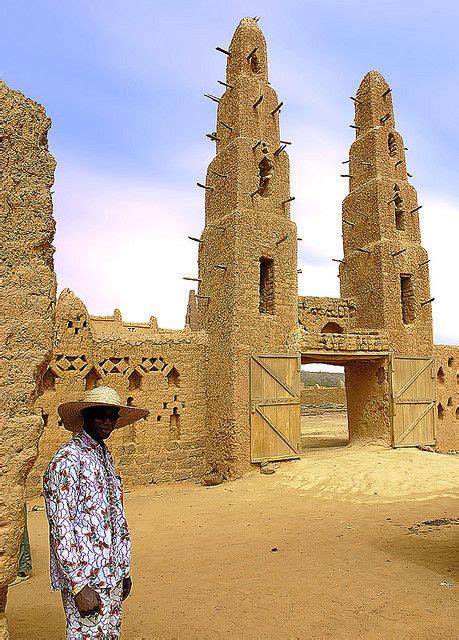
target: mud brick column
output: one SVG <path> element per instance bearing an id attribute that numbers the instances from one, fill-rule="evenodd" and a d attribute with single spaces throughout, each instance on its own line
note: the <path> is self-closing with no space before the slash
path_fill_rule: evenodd
<path id="1" fill-rule="evenodd" d="M 53 266 L 53 240 L 55 224 L 52 215 L 52 202 L 50 190 L 54 180 L 55 161 L 48 151 L 47 132 L 51 123 L 41 106 L 0 82 L 0 169 L 2 173 L 2 188 L 0 197 L 2 260 L 2 300 L 0 352 L 0 457 L 2 461 L 0 495 L 0 546 L 2 550 L 0 561 L 0 638 L 8 638 L 5 611 L 8 585 L 16 576 L 19 549 L 24 523 L 23 513 L 26 478 L 37 456 L 37 447 L 43 424 L 41 417 L 32 414 L 33 404 L 40 390 L 43 373 L 51 356 L 56 288 Z"/>
<path id="2" fill-rule="evenodd" d="M 227 53 L 226 89 L 218 104 L 216 132 L 212 137 L 216 143 L 216 154 L 209 166 L 205 183 L 206 207 L 206 223 L 201 238 L 199 255 L 198 325 L 209 334 L 209 350 L 207 396 L 207 467 L 217 469 L 227 475 L 238 475 L 250 467 L 249 363 L 251 353 L 286 353 L 288 338 L 298 325 L 297 266 L 297 233 L 295 225 L 290 219 L 289 161 L 284 145 L 280 142 L 279 121 L 281 105 L 275 91 L 268 82 L 266 42 L 256 20 L 244 17 L 237 28 Z"/>

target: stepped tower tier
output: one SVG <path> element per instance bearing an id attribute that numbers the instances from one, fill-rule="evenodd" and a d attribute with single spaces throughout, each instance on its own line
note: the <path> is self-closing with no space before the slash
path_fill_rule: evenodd
<path id="1" fill-rule="evenodd" d="M 426 354 L 432 352 L 432 319 L 430 299 L 428 260 L 427 254 L 421 243 L 419 220 L 419 208 L 416 191 L 409 181 L 403 139 L 396 130 L 391 89 L 378 71 L 369 71 L 362 81 L 354 99 L 356 138 L 350 149 L 349 162 L 350 193 L 343 202 L 343 232 L 344 260 L 340 266 L 341 297 L 356 300 L 357 312 L 354 319 L 356 327 L 386 331 L 393 351 L 402 354 Z"/>
<path id="2" fill-rule="evenodd" d="M 279 134 L 279 119 L 282 104 L 268 81 L 266 43 L 256 19 L 244 18 L 239 24 L 229 47 L 224 95 L 219 99 L 215 134 L 216 154 L 208 168 L 205 185 L 205 227 L 201 236 L 199 251 L 198 326 L 209 333 L 209 383 L 208 388 L 209 464 L 230 473 L 242 471 L 250 462 L 249 360 L 251 355 L 270 352 L 285 353 L 289 335 L 297 328 L 297 227 L 290 219 L 289 160 Z"/>

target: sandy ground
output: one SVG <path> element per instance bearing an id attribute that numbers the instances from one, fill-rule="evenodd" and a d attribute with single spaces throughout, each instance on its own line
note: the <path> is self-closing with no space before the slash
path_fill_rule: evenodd
<path id="1" fill-rule="evenodd" d="M 301 460 L 277 465 L 276 473 L 269 476 L 255 472 L 242 479 L 211 488 L 190 484 L 141 487 L 126 495 L 125 504 L 133 535 L 133 593 L 124 605 L 123 640 L 177 639 L 280 639 L 369 638 L 374 639 L 457 640 L 458 527 L 451 521 L 458 516 L 457 458 L 413 450 L 343 448 L 308 451 Z M 10 589 L 8 611 L 13 640 L 51 640 L 64 638 L 64 622 L 59 596 L 48 589 L 47 524 L 43 510 L 28 513 L 35 574 L 29 581 Z M 448 520 L 428 525 L 420 523 L 444 518 Z M 28 505 L 41 505 L 40 499 Z"/>
<path id="2" fill-rule="evenodd" d="M 301 415 L 301 438 L 303 450 L 310 448 L 337 446 L 343 446 L 348 443 L 349 437 L 347 415 L 346 410 L 342 411 L 320 412 L 318 409 L 316 415 Z"/>

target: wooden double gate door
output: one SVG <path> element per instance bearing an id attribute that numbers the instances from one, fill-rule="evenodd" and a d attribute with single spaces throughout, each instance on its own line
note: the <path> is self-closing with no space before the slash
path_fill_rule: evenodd
<path id="1" fill-rule="evenodd" d="M 300 403 L 300 374 L 301 360 L 300 356 L 291 355 L 265 355 L 251 357 L 250 381 L 251 395 L 251 458 L 252 462 L 298 458 L 301 450 Z"/>
<path id="2" fill-rule="evenodd" d="M 393 443 L 394 447 L 402 447 L 424 445 L 433 445 L 435 441 L 435 408 L 436 404 L 435 391 L 435 374 L 433 357 L 413 357 L 393 355 L 391 359 L 391 388 Z"/>
<path id="3" fill-rule="evenodd" d="M 294 355 L 261 355 L 251 357 L 250 370 L 251 416 L 251 462 L 299 458 L 301 451 L 300 378 L 301 357 Z M 390 359 L 391 385 L 391 399 L 387 411 L 391 413 L 392 423 L 392 442 L 394 447 L 406 447 L 424 445 L 433 445 L 435 441 L 435 375 L 433 357 L 413 357 L 392 355 Z"/>

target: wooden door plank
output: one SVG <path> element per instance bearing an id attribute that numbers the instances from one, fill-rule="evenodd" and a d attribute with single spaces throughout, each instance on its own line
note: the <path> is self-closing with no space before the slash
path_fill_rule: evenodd
<path id="1" fill-rule="evenodd" d="M 256 407 L 256 411 L 266 422 L 271 428 L 283 441 L 294 453 L 298 455 L 299 452 L 293 447 L 293 446 L 286 438 L 268 418 L 262 413 L 258 407 Z"/>
<path id="2" fill-rule="evenodd" d="M 426 361 L 422 367 L 414 373 L 411 377 L 400 390 L 395 393 L 395 398 L 399 398 L 402 394 L 406 392 L 408 389 L 421 375 L 433 361 L 432 359 Z"/>
<path id="3" fill-rule="evenodd" d="M 275 356 L 271 355 L 251 356 L 250 366 L 251 428 L 251 458 L 252 462 L 264 460 L 280 460 L 298 457 L 301 441 L 300 416 L 300 398 L 299 393 L 300 385 L 298 365 L 300 361 L 298 356 L 286 355 Z M 299 392 L 295 393 L 297 387 Z"/>
<path id="4" fill-rule="evenodd" d="M 433 358 L 417 356 L 413 357 L 393 355 L 390 360 L 391 376 L 392 418 L 392 437 L 394 446 L 415 446 L 419 444 L 432 444 L 435 440 L 435 413 L 433 409 L 435 405 L 435 382 L 432 378 L 432 368 L 429 370 L 433 362 Z M 401 386 L 397 392 L 397 384 Z"/>
<path id="5" fill-rule="evenodd" d="M 435 401 L 432 401 L 417 417 L 405 430 L 399 437 L 397 442 L 398 444 L 402 443 L 404 439 L 408 436 L 419 423 L 428 413 L 435 405 Z"/>
<path id="6" fill-rule="evenodd" d="M 271 376 L 292 396 L 295 397 L 295 393 L 281 380 L 275 375 L 273 371 L 264 364 L 258 357 L 254 356 L 252 356 L 255 361 L 256 362 Z"/>

